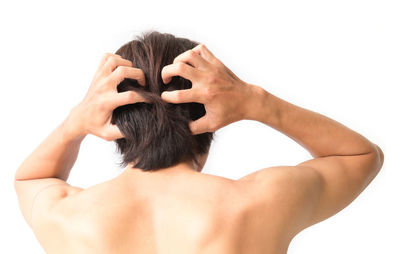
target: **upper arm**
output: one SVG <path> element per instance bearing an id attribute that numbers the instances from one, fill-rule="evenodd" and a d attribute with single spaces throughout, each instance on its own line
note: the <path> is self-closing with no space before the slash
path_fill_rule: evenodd
<path id="1" fill-rule="evenodd" d="M 15 180 L 14 186 L 16 191 L 19 203 L 20 208 L 23 215 L 28 224 L 32 227 L 32 223 L 40 216 L 46 216 L 51 208 L 59 201 L 68 196 L 74 193 L 78 192 L 82 190 L 81 188 L 71 186 L 63 180 L 56 178 L 43 178 L 45 179 L 23 180 Z"/>
<path id="2" fill-rule="evenodd" d="M 313 205 L 312 210 L 310 210 L 310 219 L 305 226 L 309 226 L 325 219 L 337 213 L 348 205 L 364 190 L 377 174 L 382 166 L 383 162 L 383 154 L 378 146 L 377 150 L 369 153 L 359 155 L 347 156 L 330 156 L 312 159 L 299 164 L 297 167 L 313 170 L 320 175 L 321 183 L 321 187 L 318 198 Z"/>
<path id="3" fill-rule="evenodd" d="M 354 200 L 364 189 L 375 176 L 382 165 L 382 154 L 378 147 L 379 152 L 353 156 L 332 156 L 317 158 L 301 163 L 296 166 L 273 167 L 258 171 L 239 180 L 250 180 L 257 190 L 257 198 L 260 202 L 269 203 L 264 206 L 266 212 L 272 208 L 276 210 L 278 214 L 291 230 L 295 234 L 304 229 L 335 214 L 341 210 Z"/>

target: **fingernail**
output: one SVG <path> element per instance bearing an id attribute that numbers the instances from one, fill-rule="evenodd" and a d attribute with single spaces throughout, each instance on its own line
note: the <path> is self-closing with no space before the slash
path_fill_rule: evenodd
<path id="1" fill-rule="evenodd" d="M 161 93 L 161 98 L 166 99 L 162 97 L 165 96 L 163 97 L 167 96 L 168 95 L 168 91 L 165 91 Z"/>

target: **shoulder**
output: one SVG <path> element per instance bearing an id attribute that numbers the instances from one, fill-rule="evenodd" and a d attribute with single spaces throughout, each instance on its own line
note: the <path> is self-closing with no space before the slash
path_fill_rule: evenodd
<path id="1" fill-rule="evenodd" d="M 20 180 L 15 180 L 14 183 L 15 190 L 17 195 L 21 211 L 28 224 L 33 228 L 36 220 L 38 220 L 43 217 L 44 219 L 53 207 L 62 200 L 71 195 L 82 190 L 81 188 L 72 186 L 60 179 L 56 178 L 44 178 L 42 179 Z"/>
<path id="2" fill-rule="evenodd" d="M 305 222 L 309 221 L 310 214 L 308 210 L 319 197 L 320 192 L 323 187 L 323 180 L 318 172 L 310 168 L 295 166 L 278 166 L 259 170 L 243 177 L 236 181 L 240 184 L 247 194 L 248 206 L 251 207 L 258 216 L 273 218 L 274 222 L 279 224 L 279 227 L 285 227 L 289 232 L 293 236 L 305 228 Z"/>
<path id="3" fill-rule="evenodd" d="M 262 169 L 245 176 L 237 180 L 238 182 L 243 183 L 248 186 L 252 189 L 259 191 L 263 190 L 263 188 L 267 188 L 269 192 L 274 191 L 286 191 L 290 189 L 302 190 L 306 191 L 310 191 L 309 187 L 321 187 L 322 180 L 321 176 L 317 171 L 313 169 L 308 167 L 296 166 L 276 166 Z"/>
<path id="4" fill-rule="evenodd" d="M 33 230 L 38 239 L 42 239 L 48 244 L 53 241 L 72 237 L 68 232 L 74 232 L 75 236 L 74 237 L 86 237 L 88 229 L 87 224 L 97 219 L 99 212 L 104 204 L 102 200 L 108 188 L 110 191 L 110 188 L 106 181 L 105 183 L 97 184 L 86 189 L 76 188 L 69 188 L 58 195 L 63 195 L 63 199 L 59 199 L 50 206 L 43 212 L 35 211 L 34 218 Z M 37 200 L 39 206 L 46 202 L 46 199 Z M 57 195 L 55 193 L 48 195 Z"/>

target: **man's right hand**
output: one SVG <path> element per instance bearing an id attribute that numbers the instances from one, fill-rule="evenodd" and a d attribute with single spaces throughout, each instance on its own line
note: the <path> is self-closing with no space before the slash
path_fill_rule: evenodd
<path id="1" fill-rule="evenodd" d="M 164 83 L 168 85 L 173 76 L 180 76 L 192 82 L 192 88 L 188 89 L 163 92 L 161 96 L 163 100 L 172 103 L 182 103 L 195 102 L 203 104 L 206 110 L 206 114 L 202 118 L 189 122 L 189 127 L 194 135 L 206 132 L 213 132 L 229 124 L 247 118 L 247 113 L 251 110 L 250 102 L 255 98 L 252 98 L 255 86 L 246 83 L 241 80 L 207 49 L 203 43 L 194 48 L 183 53 L 176 57 L 172 64 L 165 66 L 162 70 L 162 78 Z"/>

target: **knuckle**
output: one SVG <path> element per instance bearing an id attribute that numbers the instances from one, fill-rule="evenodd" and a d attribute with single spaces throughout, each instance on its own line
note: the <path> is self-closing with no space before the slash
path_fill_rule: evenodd
<path id="1" fill-rule="evenodd" d="M 182 92 L 180 91 L 176 91 L 175 93 L 175 97 L 177 101 L 178 101 L 182 100 L 183 96 Z"/>
<path id="2" fill-rule="evenodd" d="M 98 107 L 97 105 L 98 110 L 102 112 L 106 110 L 107 109 L 104 102 L 103 103 L 99 102 L 98 103 Z"/>
<path id="3" fill-rule="evenodd" d="M 133 91 L 129 91 L 127 94 L 127 100 L 129 101 L 133 101 L 137 96 L 137 94 Z"/>
<path id="4" fill-rule="evenodd" d="M 220 66 L 224 66 L 224 65 L 218 58 L 214 58 L 213 61 L 215 65 Z"/>
<path id="5" fill-rule="evenodd" d="M 104 97 L 100 97 L 97 101 L 98 107 L 101 111 L 106 110 L 107 106 L 107 101 Z"/>
<path id="6" fill-rule="evenodd" d="M 133 62 L 131 60 L 122 58 L 122 60 L 128 64 L 128 66 L 133 67 Z"/>
<path id="7" fill-rule="evenodd" d="M 173 64 L 177 63 L 179 61 L 180 57 L 180 55 L 179 55 L 175 57 L 173 61 Z"/>
<path id="8" fill-rule="evenodd" d="M 126 70 L 125 66 L 118 66 L 115 70 L 117 76 L 124 76 L 126 74 Z"/>
<path id="9" fill-rule="evenodd" d="M 108 60 L 108 58 L 109 58 L 113 55 L 111 53 L 107 52 L 108 53 L 104 53 L 103 58 L 103 59 Z"/>
<path id="10" fill-rule="evenodd" d="M 103 83 L 99 83 L 95 89 L 93 89 L 93 96 L 92 94 L 91 99 L 98 100 L 100 100 L 102 98 L 102 94 L 103 94 L 105 90 L 104 85 L 106 83 L 101 82 Z"/>
<path id="11" fill-rule="evenodd" d="M 206 47 L 204 43 L 200 43 L 202 44 L 199 44 L 199 49 L 203 50 L 207 48 Z"/>
<path id="12" fill-rule="evenodd" d="M 208 101 L 210 101 L 214 99 L 215 97 L 215 92 L 213 88 L 209 86 L 203 89 L 203 97 Z"/>
<path id="13" fill-rule="evenodd" d="M 196 55 L 195 50 L 194 52 L 191 48 L 190 51 L 189 49 L 187 54 L 189 58 L 194 58 Z"/>
<path id="14" fill-rule="evenodd" d="M 111 56 L 107 58 L 107 63 L 111 65 L 115 65 L 117 61 L 118 60 L 114 59 L 116 58 Z"/>
<path id="15" fill-rule="evenodd" d="M 207 77 L 207 83 L 212 84 L 218 83 L 217 82 L 218 78 L 216 74 L 212 73 L 210 73 Z"/>
<path id="16" fill-rule="evenodd" d="M 176 66 L 178 72 L 180 73 L 184 72 L 186 66 L 185 65 L 183 62 L 178 62 L 177 64 L 177 68 Z"/>

